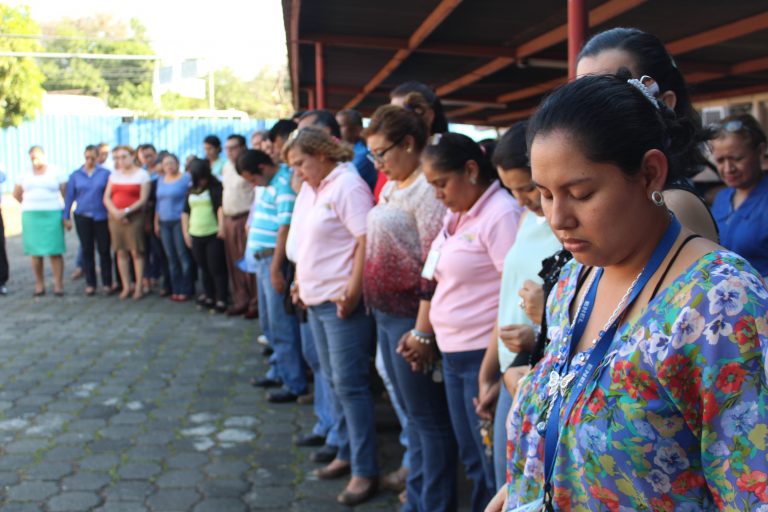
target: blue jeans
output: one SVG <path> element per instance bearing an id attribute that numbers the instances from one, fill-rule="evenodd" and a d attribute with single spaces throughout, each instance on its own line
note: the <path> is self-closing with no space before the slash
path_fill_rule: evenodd
<path id="1" fill-rule="evenodd" d="M 161 239 L 162 244 L 168 263 L 169 271 L 171 279 L 171 291 L 173 294 L 190 296 L 194 293 L 193 285 L 192 264 L 192 258 L 188 249 L 185 244 L 180 221 L 160 221 Z"/>
<path id="2" fill-rule="evenodd" d="M 401 462 L 401 466 L 410 469 L 408 433 L 408 417 L 401 403 L 399 395 L 396 391 L 393 383 L 394 377 L 384 361 L 384 356 L 382 352 L 381 344 L 379 343 L 376 348 L 375 363 L 375 367 L 385 387 L 390 399 L 391 404 L 395 412 L 401 427 L 401 432 L 398 440 L 405 450 Z M 377 332 L 378 330 L 378 320 L 377 322 Z"/>
<path id="3" fill-rule="evenodd" d="M 307 363 L 314 373 L 314 413 L 317 419 L 312 431 L 313 435 L 324 436 L 326 445 L 338 447 L 342 444 L 338 430 L 340 419 L 336 412 L 340 408 L 337 398 L 328 378 L 321 368 L 314 339 L 309 322 L 299 324 L 301 336 L 302 352 Z M 348 439 L 343 441 L 348 444 Z"/>
<path id="4" fill-rule="evenodd" d="M 456 497 L 456 476 L 457 448 L 451 424 L 444 386 L 433 381 L 432 375 L 412 371 L 410 366 L 401 355 L 396 353 L 397 344 L 403 334 L 413 328 L 416 319 L 390 315 L 378 310 L 374 310 L 377 328 L 377 336 L 383 359 L 392 380 L 397 395 L 407 414 L 410 466 L 406 487 L 407 501 L 402 511 L 432 512 L 455 511 L 457 506 Z"/>
<path id="5" fill-rule="evenodd" d="M 479 393 L 478 375 L 485 350 L 463 352 L 443 353 L 443 362 L 445 386 L 451 421 L 458 443 L 460 456 L 467 475 L 473 482 L 473 487 L 471 500 L 473 512 L 482 512 L 495 494 L 494 489 L 493 465 L 486 455 L 480 432 L 480 420 L 475 411 L 473 400 Z"/>
<path id="6" fill-rule="evenodd" d="M 372 478 L 378 475 L 377 453 L 374 416 L 374 406 L 370 388 L 370 359 L 373 351 L 372 328 L 371 318 L 365 314 L 362 304 L 348 317 L 344 319 L 338 318 L 336 305 L 330 301 L 318 305 L 309 307 L 309 320 L 312 330 L 321 367 L 324 373 L 329 376 L 333 389 L 336 393 L 340 410 L 336 411 L 341 417 L 339 432 L 341 438 L 348 436 L 348 442 L 340 444 L 337 459 L 350 461 L 353 476 Z"/>
<path id="7" fill-rule="evenodd" d="M 494 421 L 493 446 L 494 472 L 497 491 L 506 483 L 506 447 L 507 441 L 506 422 L 508 414 L 512 404 L 512 398 L 502 380 L 501 384 L 499 397 L 497 403 Z"/>
<path id="8" fill-rule="evenodd" d="M 256 260 L 256 274 L 259 299 L 260 313 L 259 319 L 263 332 L 269 332 L 268 338 L 274 351 L 273 357 L 276 373 L 287 390 L 296 395 L 301 395 L 307 393 L 307 384 L 305 368 L 301 354 L 301 342 L 297 316 L 286 313 L 283 295 L 276 292 L 271 283 L 270 270 L 272 262 L 272 255 L 264 258 Z"/>

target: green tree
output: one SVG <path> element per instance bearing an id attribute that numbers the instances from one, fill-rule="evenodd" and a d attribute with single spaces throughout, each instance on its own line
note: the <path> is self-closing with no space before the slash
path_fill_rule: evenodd
<path id="1" fill-rule="evenodd" d="M 292 109 L 289 99 L 287 76 L 286 70 L 265 67 L 253 78 L 249 80 L 244 80 L 239 77 L 228 67 L 214 72 L 214 87 L 215 105 L 217 109 L 234 109 L 243 111 L 254 117 L 265 118 L 278 118 L 290 115 Z"/>
<path id="2" fill-rule="evenodd" d="M 24 120 L 33 117 L 40 106 L 43 92 L 41 85 L 44 77 L 35 60 L 27 57 L 0 57 L 0 127 L 17 126 Z M 26 7 L 16 9 L 0 3 L 0 51 L 29 52 L 42 50 L 34 37 L 40 33 L 40 27 L 32 20 Z M 12 35 L 17 37 L 3 37 L 2 34 Z"/>
<path id="3" fill-rule="evenodd" d="M 110 106 L 132 108 L 130 105 L 151 103 L 151 89 L 153 62 L 144 60 L 111 60 L 77 59 L 54 59 L 44 64 L 47 77 L 46 90 L 77 90 L 82 93 L 107 98 Z M 137 19 L 131 19 L 129 23 L 114 20 L 110 15 L 98 14 L 92 17 L 77 19 L 64 19 L 43 27 L 44 33 L 49 37 L 45 42 L 46 50 L 50 52 L 137 55 L 154 55 L 144 26 Z"/>

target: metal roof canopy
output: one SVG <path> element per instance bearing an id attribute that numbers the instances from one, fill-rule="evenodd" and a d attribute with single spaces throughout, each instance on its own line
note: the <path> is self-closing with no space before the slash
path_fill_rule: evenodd
<path id="1" fill-rule="evenodd" d="M 587 26 L 586 36 L 617 26 L 635 27 L 657 35 L 665 44 L 688 80 L 694 100 L 708 100 L 768 92 L 768 4 L 763 0 L 741 0 L 724 4 L 721 0 L 678 0 L 663 2 L 656 0 L 421 0 L 282 0 L 295 108 L 355 108 L 367 115 L 387 101 L 389 91 L 406 80 L 419 80 L 433 87 L 442 99 L 450 121 L 500 127 L 530 115 L 545 93 L 568 79 L 569 10 L 572 38 L 579 39 L 579 21 Z M 586 19 L 576 20 L 580 11 Z"/>

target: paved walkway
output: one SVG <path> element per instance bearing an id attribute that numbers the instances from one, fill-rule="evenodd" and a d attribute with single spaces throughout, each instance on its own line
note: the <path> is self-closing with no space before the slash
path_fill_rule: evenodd
<path id="1" fill-rule="evenodd" d="M 328 510 L 349 510 L 334 501 L 346 481 L 320 482 L 312 479 L 309 472 L 317 466 L 307 461 L 309 450 L 294 447 L 290 438 L 308 429 L 312 420 L 310 406 L 267 404 L 263 393 L 247 384 L 248 377 L 265 372 L 265 362 L 255 341 L 258 323 L 199 312 L 191 304 L 178 304 L 153 296 L 137 301 L 82 296 L 83 282 L 65 281 L 66 297 L 32 297 L 33 282 L 28 260 L 21 255 L 20 237 L 7 239 L 11 268 L 10 295 L 0 300 L 0 511 L 235 512 L 250 510 L 322 512 Z M 400 454 L 388 405 L 379 404 L 382 467 L 387 471 L 397 468 Z M 356 509 L 363 511 L 396 510 L 396 497 L 384 491 L 375 500 Z M 66 275 L 70 274 L 77 241 L 69 232 Z"/>

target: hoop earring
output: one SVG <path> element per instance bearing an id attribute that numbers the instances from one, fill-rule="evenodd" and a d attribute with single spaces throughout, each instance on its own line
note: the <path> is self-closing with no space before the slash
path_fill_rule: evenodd
<path id="1" fill-rule="evenodd" d="M 665 203 L 663 195 L 661 191 L 656 190 L 651 193 L 651 200 L 656 206 L 661 207 L 665 206 Z"/>

